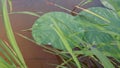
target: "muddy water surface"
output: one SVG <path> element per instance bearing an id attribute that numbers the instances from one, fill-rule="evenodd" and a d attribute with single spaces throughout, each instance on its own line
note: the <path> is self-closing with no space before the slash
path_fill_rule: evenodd
<path id="1" fill-rule="evenodd" d="M 60 64 L 59 58 L 54 55 L 47 53 L 43 51 L 43 48 L 42 48 L 27 40 L 26 40 L 19 36 L 15 34 L 17 41 L 22 52 L 26 62 L 28 66 L 28 68 L 54 68 L 56 67 L 51 64 Z M 66 12 L 66 11 L 61 9 L 54 6 L 51 6 L 46 4 L 46 0 L 13 0 L 13 11 L 27 11 L 40 12 L 44 12 L 44 13 L 52 11 L 62 11 Z M 17 14 L 13 14 L 15 15 L 10 15 L 11 23 L 13 27 L 13 29 L 15 33 L 19 33 L 23 34 L 28 37 L 31 38 L 32 38 L 31 33 L 30 31 L 26 31 L 26 32 L 21 31 L 21 30 L 25 30 L 26 29 L 31 28 L 32 25 L 37 18 L 38 17 L 29 16 L 31 15 Z M 58 4 L 63 6 L 69 9 L 73 9 L 75 5 L 79 3 L 82 0 L 48 0 Z M 1 16 L 0 19 L 0 38 L 1 38 L 6 40 L 5 33 L 1 19 Z M 85 7 L 97 6 L 101 6 L 101 3 L 100 5 L 99 0 L 93 0 L 95 1 L 83 7 L 87 8 Z"/>

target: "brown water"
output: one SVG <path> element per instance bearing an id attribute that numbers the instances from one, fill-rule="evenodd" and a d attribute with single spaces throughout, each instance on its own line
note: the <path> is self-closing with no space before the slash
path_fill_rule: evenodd
<path id="1" fill-rule="evenodd" d="M 26 62 L 28 66 L 28 68 L 54 68 L 56 67 L 50 64 L 60 64 L 59 58 L 54 55 L 44 52 L 42 48 L 29 41 L 24 39 L 21 37 L 17 35 L 15 35 L 20 48 L 22 52 Z M 54 6 L 47 5 L 45 0 L 13 0 L 13 11 L 25 11 L 44 12 L 44 13 L 52 11 L 66 11 L 64 10 L 63 10 Z M 31 28 L 32 25 L 37 18 L 38 17 L 29 16 L 31 15 L 17 14 L 13 14 L 15 15 L 10 15 L 11 22 L 13 27 L 14 32 L 15 32 L 23 34 L 28 37 L 32 38 L 31 33 L 32 32 L 26 31 L 28 32 L 24 32 L 20 31 L 26 29 Z M 79 3 L 80 0 L 48 0 L 58 4 L 63 6 L 69 9 L 73 9 L 74 6 Z M 5 34 L 5 33 L 1 19 L 1 16 L 0 18 L 0 38 L 5 39 L 6 39 Z M 85 7 L 97 6 L 101 6 L 101 3 L 100 5 L 99 0 L 93 0 L 95 1 L 83 7 L 87 8 Z"/>

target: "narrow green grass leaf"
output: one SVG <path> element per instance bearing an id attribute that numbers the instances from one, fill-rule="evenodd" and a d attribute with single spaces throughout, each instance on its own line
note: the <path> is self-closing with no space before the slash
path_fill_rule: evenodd
<path id="1" fill-rule="evenodd" d="M 120 11 L 120 0 L 100 0 L 102 4 L 106 7 L 115 11 Z"/>
<path id="2" fill-rule="evenodd" d="M 46 46 L 40 45 L 42 47 L 46 49 L 48 49 L 44 51 L 52 54 L 55 54 L 56 52 L 56 55 L 60 56 L 58 55 L 62 56 L 62 58 L 68 59 L 66 62 L 64 62 L 60 64 L 61 66 L 67 64 L 69 64 L 67 63 L 73 60 L 73 58 L 69 58 L 69 60 L 68 57 L 68 55 L 62 53 L 62 55 L 58 50 L 57 52 L 54 48 L 50 48 Z M 19 33 L 16 33 L 17 35 L 23 38 L 36 44 L 38 45 L 40 44 L 38 44 L 33 40 Z M 70 63 L 75 64 L 73 62 Z M 59 67 L 59 66 L 60 65 L 56 66 Z M 53 53 L 54 51 L 55 53 Z M 48 52 L 48 50 L 49 50 L 49 51 Z"/>
<path id="3" fill-rule="evenodd" d="M 20 63 L 18 58 L 17 57 L 15 52 L 7 45 L 8 43 L 6 41 L 6 43 L 0 39 L 0 44 L 7 52 L 11 57 L 11 59 L 15 60 L 16 63 L 20 65 L 22 63 Z M 11 60 L 10 59 L 10 61 L 11 61 Z"/>
<path id="4" fill-rule="evenodd" d="M 110 23 L 110 21 L 104 17 L 91 11 L 87 9 L 77 6 L 75 7 L 84 11 L 97 17 L 107 22 L 108 23 Z"/>
<path id="5" fill-rule="evenodd" d="M 40 15 L 36 13 L 28 11 L 23 11 L 19 12 L 12 12 L 9 14 L 25 14 L 34 16 L 39 17 L 40 17 Z"/>
<path id="6" fill-rule="evenodd" d="M 81 68 L 80 62 L 79 61 L 73 52 L 71 47 L 70 46 L 70 45 L 66 39 L 66 38 L 61 30 L 54 19 L 51 17 L 50 17 L 54 24 L 54 27 L 53 28 L 59 36 L 63 43 L 68 52 L 70 53 L 73 58 L 73 59 L 75 62 L 78 68 Z"/>
<path id="7" fill-rule="evenodd" d="M 55 52 L 59 52 L 57 51 L 55 50 L 57 49 L 47 47 L 47 46 L 37 44 L 33 39 L 30 39 L 30 38 L 19 33 L 16 33 L 17 35 L 23 38 L 36 44 L 50 51 Z"/>
<path id="8" fill-rule="evenodd" d="M 61 60 L 62 58 L 64 62 L 57 66 L 56 68 L 60 68 L 60 66 L 68 65 L 69 62 L 73 60 L 73 58 L 71 58 L 67 60 L 64 59 L 64 57 L 60 56 Z M 71 67 L 70 66 L 70 68 L 71 68 Z"/>
<path id="9" fill-rule="evenodd" d="M 98 14 L 95 13 L 87 9 L 83 8 L 78 5 L 79 6 L 74 6 L 77 8 L 82 10 L 95 16 L 107 22 L 108 23 L 109 23 L 111 22 L 107 19 Z M 69 12 L 73 12 L 75 14 L 80 14 L 78 13 L 73 11 L 61 6 L 57 4 L 54 4 L 54 6 L 58 7 L 65 10 Z"/>
<path id="10" fill-rule="evenodd" d="M 0 58 L 0 67 L 3 68 L 16 68 L 12 66 L 1 57 Z"/>
<path id="11" fill-rule="evenodd" d="M 10 12 L 12 12 L 12 0 L 8 0 L 9 8 L 10 8 Z"/>
<path id="12" fill-rule="evenodd" d="M 1 48 L 0 51 L 8 60 L 12 66 L 13 65 L 15 68 L 16 66 L 14 62 L 11 58 L 12 57 L 8 57 L 10 56 L 5 52 L 6 51 Z"/>
<path id="13" fill-rule="evenodd" d="M 85 1 L 85 2 L 80 5 L 83 6 L 93 1 L 94 0 L 89 0 Z"/>
<path id="14" fill-rule="evenodd" d="M 22 55 L 19 48 L 15 39 L 14 34 L 12 30 L 12 29 L 9 18 L 8 14 L 7 5 L 7 0 L 1 0 L 2 4 L 2 12 L 3 16 L 2 14 L 3 20 L 3 21 L 6 31 L 7 36 L 10 43 L 18 58 L 21 64 L 20 66 L 23 68 L 27 68 L 26 64 L 25 63 Z"/>
<path id="15" fill-rule="evenodd" d="M 92 53 L 98 58 L 104 67 L 105 68 L 115 68 L 113 65 L 106 56 L 105 56 L 99 51 L 95 48 L 91 48 Z"/>

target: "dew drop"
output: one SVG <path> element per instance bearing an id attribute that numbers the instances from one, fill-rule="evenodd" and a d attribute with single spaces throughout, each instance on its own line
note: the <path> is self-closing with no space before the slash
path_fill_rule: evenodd
<path id="1" fill-rule="evenodd" d="M 49 45 L 53 44 L 49 42 L 48 45 Z"/>
<path id="2" fill-rule="evenodd" d="M 35 26 L 38 26 L 38 24 L 35 24 Z"/>

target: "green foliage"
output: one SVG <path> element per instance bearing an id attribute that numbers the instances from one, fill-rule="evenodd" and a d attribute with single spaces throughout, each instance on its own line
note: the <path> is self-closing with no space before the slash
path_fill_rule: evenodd
<path id="1" fill-rule="evenodd" d="M 25 14 L 34 16 L 39 17 L 41 16 L 36 13 L 28 11 L 22 11 L 20 12 L 12 12 L 9 14 Z"/>
<path id="2" fill-rule="evenodd" d="M 10 47 L 6 47 L 6 45 L 2 42 L 4 41 L 0 40 L 1 45 L 9 52 L 7 53 L 11 53 L 10 54 L 17 63 L 19 64 L 21 68 L 27 68 L 26 64 L 25 63 L 22 55 L 16 41 L 14 35 L 10 22 L 8 14 L 7 5 L 7 0 L 0 0 L 0 1 L 2 5 L 2 17 L 4 25 L 4 26 L 6 30 L 7 37 L 11 46 L 10 46 L 13 50 L 15 53 L 14 55 L 9 48 Z M 9 0 L 9 5 L 11 6 L 12 5 L 11 2 L 13 2 Z M 7 58 L 10 60 L 8 57 Z M 11 68 L 10 66 L 9 68 Z M 6 64 L 7 64 L 7 63 L 6 62 Z M 4 67 L 3 66 L 3 68 L 4 68 Z M 5 66 L 5 68 L 6 68 L 6 67 Z"/>
<path id="3" fill-rule="evenodd" d="M 120 0 L 100 0 L 101 2 L 104 6 L 117 12 L 120 17 Z"/>
<path id="4" fill-rule="evenodd" d="M 94 0 L 83 0 L 77 5 L 82 6 L 83 6 L 93 1 Z"/>
<path id="5" fill-rule="evenodd" d="M 120 0 L 100 0 L 101 2 L 104 6 L 113 10 L 120 11 Z"/>
<path id="6" fill-rule="evenodd" d="M 117 59 L 119 62 L 120 60 L 120 49 L 115 45 L 108 45 L 106 46 L 102 46 L 99 48 L 98 48 L 104 55 L 113 57 Z"/>
<path id="7" fill-rule="evenodd" d="M 91 48 L 91 50 L 96 57 L 100 60 L 104 67 L 105 68 L 114 68 L 114 67 L 106 56 L 101 53 L 100 51 L 95 48 Z"/>
<path id="8" fill-rule="evenodd" d="M 120 59 L 120 14 L 120 0 L 101 0 L 102 4 L 108 8 L 95 7 L 91 7 L 93 8 L 86 9 L 79 7 L 78 8 L 83 10 L 77 16 L 73 16 L 63 12 L 53 12 L 47 13 L 40 17 L 38 14 L 31 12 L 25 12 L 27 11 L 20 12 L 16 12 L 12 13 L 12 0 L 8 0 L 9 5 L 10 7 L 10 14 L 18 13 L 21 14 L 27 14 L 39 17 L 35 23 L 32 28 L 32 34 L 37 44 L 42 45 L 49 45 L 56 49 L 61 50 L 63 51 L 61 52 L 59 51 L 55 53 L 57 53 L 64 57 L 63 58 L 65 62 L 58 66 L 62 67 L 66 67 L 62 65 L 64 65 L 68 63 L 68 61 L 72 62 L 72 64 L 74 60 L 74 62 L 77 67 L 77 68 L 81 68 L 83 64 L 78 58 L 79 55 L 87 56 L 91 57 L 106 68 L 115 68 L 108 58 L 109 57 L 107 56 L 112 57 L 119 61 Z M 0 57 L 0 66 L 3 68 L 14 68 L 19 67 L 15 64 L 17 64 L 21 67 L 19 68 L 27 68 L 21 53 L 15 39 L 10 22 L 9 18 L 8 13 L 6 2 L 7 0 L 0 0 L 0 1 L 2 5 L 2 12 L 3 22 L 5 26 L 7 36 L 11 46 L 8 46 L 6 42 L 2 40 L 0 40 L 0 44 L 3 49 L 0 49 L 0 50 L 7 59 L 9 61 L 4 60 L 4 58 Z M 81 6 L 86 4 L 90 2 L 92 2 L 92 0 L 86 0 L 88 1 L 83 1 L 83 3 L 80 3 Z M 74 50 L 74 48 L 79 48 L 78 50 Z M 63 9 L 65 9 L 64 6 Z M 67 60 L 67 61 L 65 60 L 66 58 Z M 15 61 L 16 63 L 13 62 Z"/>
<path id="9" fill-rule="evenodd" d="M 58 21 L 54 20 L 54 18 L 52 18 L 52 22 L 54 23 L 53 28 L 56 32 L 60 38 L 63 43 L 63 44 L 69 53 L 72 57 L 76 64 L 78 68 L 81 68 L 81 66 L 79 62 L 79 61 L 76 56 L 73 52 L 72 47 L 71 49 L 70 45 L 66 39 L 67 39 L 62 31 L 57 24 L 57 22 Z"/>
<path id="10" fill-rule="evenodd" d="M 105 43 L 103 42 L 107 43 L 107 42 L 109 43 L 113 41 L 113 39 L 114 41 L 113 36 L 106 32 L 104 30 L 109 31 L 111 31 L 115 33 L 120 34 L 120 28 L 119 30 L 120 24 L 120 20 L 117 14 L 113 11 L 105 8 L 98 7 L 94 7 L 87 9 L 105 18 L 110 21 L 109 23 L 104 20 L 100 19 L 100 18 L 88 13 L 83 11 L 79 13 L 79 15 L 74 19 L 80 22 L 80 24 L 84 26 L 85 33 L 84 40 L 86 40 L 86 42 L 95 43 Z M 81 20 L 84 20 L 84 24 L 83 21 L 81 24 Z M 100 28 L 99 28 L 95 26 L 100 26 Z M 101 29 L 105 29 L 103 30 Z M 89 25 L 86 25 L 87 24 Z"/>
<path id="11" fill-rule="evenodd" d="M 50 13 L 45 14 L 39 18 L 33 26 L 32 29 L 32 33 L 34 38 L 38 44 L 46 44 L 51 45 L 55 48 L 64 50 L 65 48 L 60 38 L 56 32 L 53 28 L 55 24 L 53 23 L 52 19 L 54 19 L 57 23 L 58 27 L 61 29 L 65 36 L 66 37 L 71 39 L 66 40 L 69 41 L 71 48 L 72 48 L 76 47 L 73 45 L 74 43 L 70 41 L 72 40 L 76 40 L 76 38 L 74 38 L 74 34 L 72 37 L 71 35 L 76 33 L 74 32 L 80 32 L 81 30 L 82 29 L 78 27 L 80 27 L 78 23 L 72 19 L 74 18 L 74 17 L 68 14 L 61 12 L 52 12 Z M 79 41 L 74 41 L 77 42 L 79 43 Z"/>
<path id="12" fill-rule="evenodd" d="M 9 64 L 1 57 L 0 58 L 0 67 L 3 68 L 16 68 L 14 67 Z"/>
<path id="13" fill-rule="evenodd" d="M 97 59 L 99 63 L 101 63 L 104 67 L 105 68 L 114 68 L 113 64 L 110 61 L 107 57 L 108 56 L 110 56 L 116 58 L 118 61 L 120 56 L 119 50 L 120 51 L 119 45 L 120 29 L 120 22 L 118 14 L 114 11 L 106 8 L 98 7 L 94 7 L 87 9 L 79 8 L 83 10 L 76 16 L 72 16 L 63 12 L 53 12 L 47 13 L 40 17 L 35 23 L 32 28 L 32 34 L 35 40 L 38 44 L 45 44 L 43 45 L 49 44 L 55 48 L 65 51 L 67 50 L 67 52 L 71 55 L 73 59 L 76 63 L 79 68 L 78 62 L 77 64 L 78 60 L 75 58 L 75 54 L 76 56 L 81 54 L 86 56 L 91 56 L 91 57 L 95 56 L 97 57 L 93 57 Z M 74 48 L 77 47 L 81 49 L 76 51 L 71 50 Z M 80 48 L 83 46 L 85 48 Z M 117 46 L 117 50 L 115 49 Z M 110 50 L 111 48 L 112 52 Z M 93 47 L 94 46 L 96 47 Z M 108 48 L 110 49 L 107 49 Z"/>
<path id="14" fill-rule="evenodd" d="M 113 11 L 105 8 L 97 7 L 91 7 L 93 8 L 89 8 L 89 10 L 105 18 L 111 22 L 108 23 L 105 21 L 101 19 L 100 18 L 88 13 L 83 11 L 81 12 L 80 13 L 76 19 L 78 21 L 86 19 L 84 23 L 81 23 L 81 25 L 83 25 L 85 29 L 84 37 L 83 40 L 85 40 L 85 41 L 90 43 L 94 43 L 94 45 L 102 44 L 107 45 L 102 47 L 106 48 L 102 51 L 110 53 L 112 57 L 113 55 L 114 57 L 115 58 L 120 59 L 119 56 L 120 58 L 119 51 L 120 51 L 119 48 L 119 44 L 114 44 L 113 46 L 109 43 L 115 42 L 117 40 L 116 37 L 120 37 L 120 19 L 118 15 Z M 115 47 L 118 46 L 118 48 Z M 112 51 L 112 52 L 110 51 L 111 49 Z M 87 24 L 89 25 L 86 25 Z M 113 34 L 114 33 L 116 34 Z M 110 46 L 107 46 L 108 45 Z M 115 45 L 117 46 L 114 46 Z M 108 48 L 110 49 L 107 49 Z"/>

